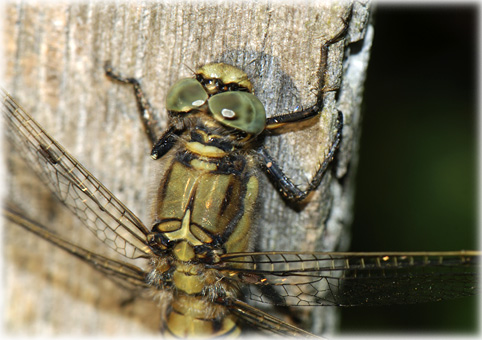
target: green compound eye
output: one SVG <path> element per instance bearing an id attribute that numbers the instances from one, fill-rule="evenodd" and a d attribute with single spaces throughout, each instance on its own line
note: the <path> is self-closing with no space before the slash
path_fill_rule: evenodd
<path id="1" fill-rule="evenodd" d="M 186 78 L 178 81 L 169 89 L 166 100 L 166 107 L 168 111 L 179 112 L 187 112 L 193 109 L 201 107 L 205 103 L 208 98 L 208 95 L 201 84 L 197 80 L 190 78 Z"/>
<path id="2" fill-rule="evenodd" d="M 261 133 L 264 130 L 266 121 L 266 115 L 264 107 L 257 97 L 250 93 L 233 91 L 234 92 L 226 92 L 214 95 L 209 99 L 208 104 L 209 108 L 215 119 L 225 125 L 248 133 L 254 135 Z"/>

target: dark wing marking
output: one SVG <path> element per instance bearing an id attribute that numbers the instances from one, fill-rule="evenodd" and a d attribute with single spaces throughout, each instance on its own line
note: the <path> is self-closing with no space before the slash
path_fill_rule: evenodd
<path id="1" fill-rule="evenodd" d="M 120 261 L 112 259 L 96 254 L 69 242 L 63 239 L 43 226 L 25 217 L 23 213 L 11 206 L 3 208 L 3 213 L 4 217 L 55 245 L 61 248 L 90 265 L 107 276 L 111 279 L 125 288 L 136 290 L 149 287 L 145 280 L 147 273 L 139 267 Z"/>
<path id="2" fill-rule="evenodd" d="M 213 266 L 232 277 L 235 273 L 250 289 L 250 299 L 267 303 L 290 306 L 313 306 L 322 305 L 335 306 L 380 305 L 416 303 L 461 297 L 476 294 L 478 286 L 478 275 L 480 252 L 474 251 L 454 252 L 346 253 L 311 253 L 277 252 L 227 254 L 223 255 L 219 264 Z M 254 289 L 268 285 L 273 286 L 278 294 L 270 296 L 268 289 Z"/>
<path id="3" fill-rule="evenodd" d="M 40 126 L 28 113 L 24 111 L 3 88 L 1 92 L 3 99 L 2 111 L 7 128 L 7 135 L 19 153 L 49 187 L 50 189 L 84 224 L 92 232 L 104 243 L 126 257 L 131 258 L 146 257 L 152 253 L 146 242 L 147 229 L 141 221 L 57 142 L 52 138 Z"/>

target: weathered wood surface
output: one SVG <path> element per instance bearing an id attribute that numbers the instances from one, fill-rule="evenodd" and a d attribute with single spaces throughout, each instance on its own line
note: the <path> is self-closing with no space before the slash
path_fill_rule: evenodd
<path id="1" fill-rule="evenodd" d="M 350 4 L 325 4 L 225 2 L 199 4 L 175 1 L 163 3 L 115 4 L 84 3 L 80 4 L 58 3 L 36 4 L 10 3 L 6 5 L 2 36 L 5 56 L 2 84 L 47 130 L 147 224 L 153 164 L 149 157 L 149 148 L 139 123 L 132 89 L 111 82 L 104 76 L 103 65 L 107 59 L 123 74 L 140 78 L 152 105 L 158 109 L 160 118 L 165 120 L 164 99 L 168 87 L 179 78 L 191 75 L 191 69 L 208 62 L 223 61 L 244 69 L 253 80 L 256 93 L 270 116 L 313 105 L 318 90 L 321 45 L 340 31 L 344 20 L 349 21 L 349 29 L 345 40 L 330 48 L 327 87 L 341 87 L 340 93 L 330 92 L 325 95 L 325 108 L 318 120 L 303 129 L 265 138 L 268 147 L 288 175 L 301 185 L 308 181 L 330 144 L 337 106 L 344 114 L 343 144 L 337 158 L 335 176 L 330 173 L 300 212 L 287 207 L 265 178 L 258 224 L 257 250 L 344 250 L 347 238 L 344 229 L 350 223 L 356 146 L 359 132 L 360 106 L 372 30 L 368 28 L 368 6 L 363 2 L 356 2 L 350 17 Z M 15 226 L 7 225 L 4 231 L 5 330 L 14 334 L 82 334 L 137 335 L 158 333 L 160 313 L 156 303 L 141 299 L 122 305 L 131 295 L 84 264 Z M 14 202 L 43 224 L 89 249 L 118 257 L 97 240 L 57 202 L 17 156 L 10 153 L 6 144 L 8 157 L 7 199 Z M 314 331 L 333 331 L 335 310 L 318 308 Z"/>

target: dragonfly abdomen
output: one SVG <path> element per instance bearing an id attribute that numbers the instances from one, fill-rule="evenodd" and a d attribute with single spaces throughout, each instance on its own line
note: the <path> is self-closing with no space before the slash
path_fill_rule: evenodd
<path id="1" fill-rule="evenodd" d="M 170 307 L 169 314 L 163 326 L 163 332 L 177 337 L 184 338 L 197 337 L 207 335 L 214 337 L 236 337 L 240 335 L 241 331 L 236 322 L 236 318 L 232 314 L 228 314 L 226 307 L 192 296 L 181 295 L 174 299 Z"/>

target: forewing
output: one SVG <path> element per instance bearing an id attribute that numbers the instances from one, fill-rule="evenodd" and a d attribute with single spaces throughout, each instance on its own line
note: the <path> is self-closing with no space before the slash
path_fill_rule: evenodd
<path id="1" fill-rule="evenodd" d="M 15 101 L 5 90 L 1 89 L 3 100 L 2 111 L 7 129 L 6 135 L 11 141 L 17 151 L 48 186 L 51 190 L 83 223 L 92 232 L 104 243 L 126 257 L 131 258 L 145 257 L 152 253 L 146 242 L 147 229 L 140 220 L 57 142 L 46 133 L 34 119 L 24 110 Z"/>
<path id="2" fill-rule="evenodd" d="M 249 299 L 272 304 L 292 306 L 317 306 L 321 305 L 332 306 L 379 305 L 416 303 L 461 297 L 475 294 L 478 287 L 479 252 L 455 252 L 372 253 L 304 253 L 282 252 L 231 254 L 224 255 L 218 266 L 232 277 L 236 273 L 242 282 L 246 283 L 249 290 Z"/>

